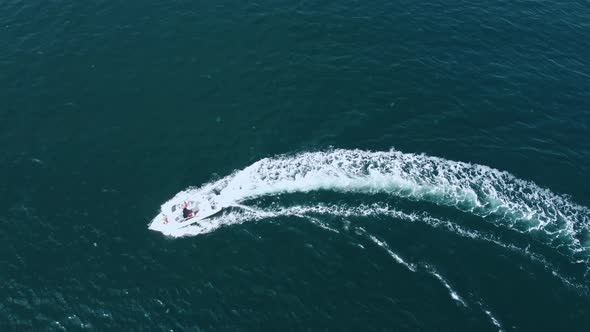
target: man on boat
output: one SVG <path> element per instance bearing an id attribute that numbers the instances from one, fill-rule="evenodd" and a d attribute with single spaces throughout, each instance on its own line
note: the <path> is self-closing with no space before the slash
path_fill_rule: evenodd
<path id="1" fill-rule="evenodd" d="M 188 203 L 185 201 L 182 206 L 183 208 L 183 216 L 184 220 L 186 220 L 194 217 L 198 211 L 198 210 L 193 211 L 193 210 L 188 209 Z"/>

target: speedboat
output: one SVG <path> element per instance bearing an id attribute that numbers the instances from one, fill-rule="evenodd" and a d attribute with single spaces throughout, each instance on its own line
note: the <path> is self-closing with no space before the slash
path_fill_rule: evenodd
<path id="1" fill-rule="evenodd" d="M 179 197 L 177 196 L 162 205 L 160 211 L 149 224 L 149 229 L 161 232 L 166 235 L 174 235 L 178 230 L 191 225 L 197 224 L 205 219 L 209 218 L 218 213 L 224 208 L 221 205 L 216 203 L 213 199 L 194 199 L 190 200 L 185 197 Z M 186 202 L 186 208 L 192 212 L 187 219 L 183 215 L 183 209 Z"/>

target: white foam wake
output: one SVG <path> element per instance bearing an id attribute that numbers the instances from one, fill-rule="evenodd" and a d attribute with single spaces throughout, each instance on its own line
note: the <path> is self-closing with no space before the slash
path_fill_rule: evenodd
<path id="1" fill-rule="evenodd" d="M 493 325 L 497 327 L 499 332 L 500 332 L 504 331 L 500 322 L 492 313 L 490 310 L 486 309 L 484 305 L 480 302 L 477 303 L 481 306 L 481 307 L 483 311 L 489 318 Z"/>
<path id="2" fill-rule="evenodd" d="M 374 236 L 373 235 L 369 235 L 370 239 L 375 243 L 386 250 L 387 253 L 399 263 L 403 265 L 411 271 L 414 272 L 416 271 L 416 267 L 412 264 L 408 263 L 397 254 L 393 252 L 385 242 L 380 240 Z"/>
<path id="3" fill-rule="evenodd" d="M 437 270 L 433 267 L 429 265 L 425 265 L 424 268 L 432 275 L 438 279 L 449 292 L 450 295 L 452 299 L 456 301 L 465 307 L 467 307 L 467 305 L 463 299 L 459 295 L 451 286 L 447 280 L 436 271 Z"/>
<path id="4" fill-rule="evenodd" d="M 565 247 L 572 253 L 587 256 L 590 244 L 590 209 L 576 204 L 564 195 L 558 195 L 533 183 L 519 179 L 508 173 L 485 166 L 447 160 L 441 158 L 405 153 L 393 150 L 382 152 L 338 149 L 326 152 L 309 152 L 263 159 L 222 179 L 197 188 L 192 188 L 182 192 L 162 206 L 174 204 L 188 199 L 203 205 L 234 206 L 247 199 L 285 193 L 301 193 L 324 190 L 346 193 L 385 193 L 400 198 L 452 207 L 522 233 L 534 232 L 541 241 L 555 248 Z M 215 228 L 215 221 L 208 221 L 209 225 L 202 226 L 200 230 L 179 230 L 169 235 L 177 236 L 207 232 Z"/>

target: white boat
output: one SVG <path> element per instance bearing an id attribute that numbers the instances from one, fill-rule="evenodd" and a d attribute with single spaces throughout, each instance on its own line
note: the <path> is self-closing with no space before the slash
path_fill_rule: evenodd
<path id="1" fill-rule="evenodd" d="M 179 229 L 196 224 L 220 212 L 223 208 L 222 204 L 218 204 L 212 196 L 206 197 L 202 199 L 193 200 L 185 199 L 184 195 L 178 195 L 162 205 L 160 212 L 150 223 L 149 229 L 161 232 L 166 235 L 175 235 Z M 186 202 L 187 208 L 194 214 L 186 219 L 183 215 L 183 207 Z"/>

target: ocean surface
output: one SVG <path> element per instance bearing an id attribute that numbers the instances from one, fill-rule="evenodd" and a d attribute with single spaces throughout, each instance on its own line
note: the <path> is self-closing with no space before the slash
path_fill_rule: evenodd
<path id="1" fill-rule="evenodd" d="M 316 331 L 589 331 L 590 311 L 590 2 L 581 0 L 367 1 L 212 1 L 146 0 L 142 1 L 0 0 L 0 331 Z M 213 217 L 179 228 L 152 231 L 151 220 L 184 199 L 204 208 L 213 202 L 223 209 Z"/>

